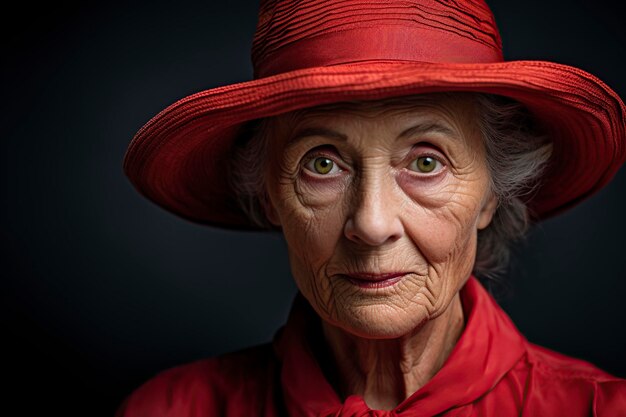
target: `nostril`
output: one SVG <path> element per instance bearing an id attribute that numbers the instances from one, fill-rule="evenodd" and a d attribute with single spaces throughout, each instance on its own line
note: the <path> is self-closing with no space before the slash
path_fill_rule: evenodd
<path id="1" fill-rule="evenodd" d="M 363 178 L 351 200 L 349 200 L 350 210 L 346 219 L 344 233 L 347 238 L 357 243 L 373 246 L 379 246 L 386 243 L 397 241 L 405 233 L 402 218 L 402 209 L 399 196 L 395 194 L 396 190 L 393 183 L 394 179 L 385 174 L 377 175 L 372 171 L 368 171 L 369 175 Z"/>
<path id="2" fill-rule="evenodd" d="M 344 230 L 344 235 L 350 240 L 360 244 L 366 244 L 372 246 L 379 246 L 383 244 L 397 241 L 402 236 L 403 230 L 401 222 L 397 218 L 393 219 L 385 219 L 381 218 L 368 221 L 361 219 L 356 220 L 350 217 L 346 222 Z"/>

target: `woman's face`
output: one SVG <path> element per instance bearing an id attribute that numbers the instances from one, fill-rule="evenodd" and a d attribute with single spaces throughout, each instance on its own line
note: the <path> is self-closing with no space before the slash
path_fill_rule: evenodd
<path id="1" fill-rule="evenodd" d="M 267 189 L 269 198 L 267 213 L 271 222 L 281 227 L 287 243 L 292 273 L 300 290 L 320 316 L 328 322 L 358 336 L 372 338 L 390 338 L 405 335 L 444 311 L 471 273 L 475 257 L 477 231 L 489 225 L 497 200 L 491 195 L 485 152 L 477 125 L 473 103 L 468 96 L 420 96 L 420 101 L 331 105 L 276 117 L 269 148 Z"/>

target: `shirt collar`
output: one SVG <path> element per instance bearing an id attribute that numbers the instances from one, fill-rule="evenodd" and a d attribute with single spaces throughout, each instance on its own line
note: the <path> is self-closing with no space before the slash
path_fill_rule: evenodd
<path id="1" fill-rule="evenodd" d="M 307 340 L 319 324 L 319 318 L 302 295 L 298 294 L 293 304 L 287 323 L 275 337 L 274 346 L 277 355 L 282 364 L 281 379 L 284 402 L 291 417 L 347 416 L 399 416 L 424 417 L 437 415 L 451 408 L 471 403 L 493 388 L 502 377 L 511 369 L 524 353 L 524 339 L 506 314 L 475 278 L 471 277 L 460 292 L 466 323 L 465 329 L 443 366 L 428 383 L 406 399 L 390 412 L 370 410 L 360 396 L 352 395 L 343 403 L 325 377 Z"/>

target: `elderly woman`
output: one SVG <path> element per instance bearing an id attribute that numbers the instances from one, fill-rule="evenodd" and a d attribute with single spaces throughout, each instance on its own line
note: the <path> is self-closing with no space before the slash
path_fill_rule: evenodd
<path id="1" fill-rule="evenodd" d="M 171 416 L 613 416 L 626 414 L 626 382 L 585 363 L 528 343 L 475 277 L 496 274 L 506 267 L 510 244 L 522 236 L 530 223 L 561 212 L 603 187 L 626 158 L 625 109 L 621 99 L 597 78 L 576 68 L 538 61 L 505 62 L 502 58 L 500 40 L 491 12 L 483 2 L 388 1 L 372 2 L 314 0 L 294 2 L 262 1 L 253 48 L 255 80 L 201 92 L 171 105 L 140 130 L 127 151 L 124 168 L 138 190 L 159 205 L 194 222 L 230 228 L 280 230 L 287 243 L 291 271 L 299 290 L 287 323 L 271 343 L 164 371 L 132 393 L 117 412 L 120 417 Z"/>

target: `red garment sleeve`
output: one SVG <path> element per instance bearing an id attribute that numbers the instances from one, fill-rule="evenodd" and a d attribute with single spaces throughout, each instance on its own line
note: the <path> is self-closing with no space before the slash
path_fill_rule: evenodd
<path id="1" fill-rule="evenodd" d="M 201 411 L 209 415 L 221 415 L 219 396 L 217 392 L 218 385 L 215 377 L 216 373 L 216 362 L 212 360 L 205 360 L 170 369 L 159 374 L 146 382 L 134 391 L 122 404 L 114 417 L 181 417 L 192 416 Z"/>
<path id="2" fill-rule="evenodd" d="M 626 381 L 609 374 L 584 361 L 566 356 L 529 343 L 529 366 L 530 372 L 526 394 L 526 402 L 522 415 L 537 416 L 561 415 L 571 417 L 626 417 Z"/>
<path id="3" fill-rule="evenodd" d="M 616 380 L 597 383 L 596 388 L 593 407 L 594 417 L 626 417 L 626 380 Z"/>
<path id="4" fill-rule="evenodd" d="M 270 344 L 255 347 L 218 357 L 194 362 L 173 368 L 160 373 L 143 384 L 124 400 L 118 409 L 114 417 L 183 417 L 216 416 L 224 417 L 250 415 L 259 416 L 276 416 L 275 401 L 276 363 Z"/>

